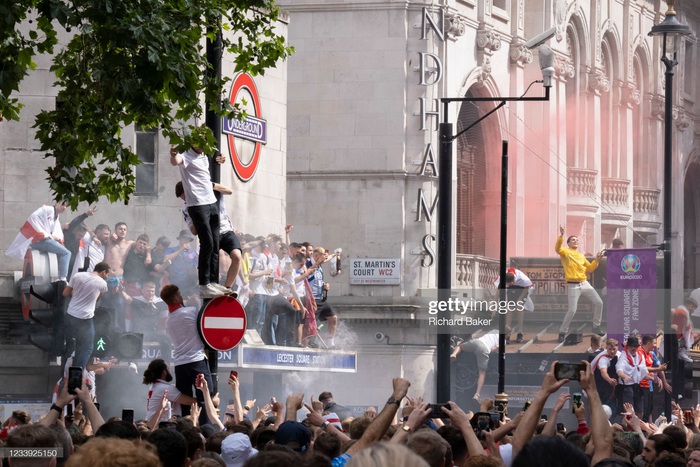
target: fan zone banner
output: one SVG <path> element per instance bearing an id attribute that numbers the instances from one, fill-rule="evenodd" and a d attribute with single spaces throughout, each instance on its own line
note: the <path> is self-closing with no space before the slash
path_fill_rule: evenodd
<path id="1" fill-rule="evenodd" d="M 641 336 L 647 334 L 656 334 L 657 308 L 657 296 L 656 249 L 608 249 L 607 254 L 607 295 L 606 306 L 608 326 L 608 337 L 617 339 L 621 345 L 631 333 Z"/>

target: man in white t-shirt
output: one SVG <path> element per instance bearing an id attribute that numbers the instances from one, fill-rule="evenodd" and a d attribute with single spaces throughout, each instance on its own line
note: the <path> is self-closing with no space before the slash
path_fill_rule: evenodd
<path id="1" fill-rule="evenodd" d="M 168 305 L 169 315 L 166 321 L 166 331 L 172 342 L 172 352 L 175 369 L 176 386 L 179 391 L 188 396 L 192 397 L 194 393 L 193 388 L 199 373 L 203 374 L 206 379 L 211 395 L 214 385 L 206 358 L 204 345 L 199 335 L 197 326 L 199 311 L 196 307 L 185 307 L 183 298 L 177 286 L 171 284 L 162 288 L 160 295 L 162 300 Z M 202 408 L 199 419 L 201 424 L 208 423 L 203 393 L 197 388 L 196 397 Z M 189 415 L 189 407 L 183 407 L 183 415 Z"/>
<path id="2" fill-rule="evenodd" d="M 473 399 L 480 403 L 480 393 L 484 383 L 490 353 L 498 348 L 499 335 L 498 330 L 492 330 L 478 338 L 464 342 L 455 347 L 450 357 L 453 362 L 457 357 L 461 351 L 465 351 L 473 353 L 476 357 L 477 362 L 478 374 L 476 389 Z"/>
<path id="3" fill-rule="evenodd" d="M 263 253 L 266 246 L 265 241 L 257 241 L 252 248 L 250 255 L 249 286 L 253 294 L 246 306 L 246 311 L 249 321 L 249 327 L 256 330 L 262 338 L 266 312 L 266 297 L 273 292 L 274 288 L 272 286 L 274 283 L 273 270 L 269 262 L 269 258 Z"/>
<path id="4" fill-rule="evenodd" d="M 159 405 L 166 390 L 168 391 L 166 397 L 168 401 L 167 406 L 159 421 L 167 421 L 174 415 L 181 415 L 181 405 L 190 405 L 198 401 L 194 398 L 184 394 L 175 386 L 170 383 L 173 379 L 166 362 L 162 359 L 152 360 L 144 373 L 143 384 L 149 384 L 148 392 L 146 420 L 150 420 L 159 408 Z"/>
<path id="5" fill-rule="evenodd" d="M 65 322 L 66 340 L 75 339 L 75 353 L 74 366 L 85 368 L 93 351 L 94 337 L 94 328 L 93 319 L 95 312 L 96 303 L 107 290 L 106 280 L 109 275 L 110 267 L 105 261 L 96 265 L 93 272 L 81 272 L 73 275 L 63 292 L 63 297 L 71 297 L 66 311 Z"/>
<path id="6" fill-rule="evenodd" d="M 200 245 L 198 268 L 198 274 L 200 289 L 200 297 L 205 298 L 213 298 L 227 293 L 224 286 L 218 285 L 219 275 L 219 253 L 220 219 L 219 206 L 214 191 L 209 169 L 209 159 L 200 148 L 191 148 L 181 154 L 177 153 L 175 147 L 171 147 L 170 156 L 170 164 L 179 168 L 187 206 L 187 210 L 198 236 Z"/>
<path id="7" fill-rule="evenodd" d="M 517 318 L 517 334 L 516 343 L 522 343 L 524 339 L 523 336 L 523 323 L 524 319 L 523 310 L 534 312 L 534 304 L 529 296 L 529 289 L 534 285 L 526 274 L 517 268 L 508 268 L 505 275 L 505 280 L 507 292 L 507 298 L 509 302 L 514 302 L 515 306 L 509 306 L 506 316 L 506 324 L 507 328 L 511 328 L 512 318 L 514 312 Z M 513 327 L 506 337 L 506 344 L 510 344 L 510 332 L 516 331 Z M 494 283 L 497 288 L 500 283 L 500 277 Z"/>

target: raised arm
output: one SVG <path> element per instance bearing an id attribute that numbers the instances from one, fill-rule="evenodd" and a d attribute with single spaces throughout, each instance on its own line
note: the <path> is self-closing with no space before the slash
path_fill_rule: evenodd
<path id="1" fill-rule="evenodd" d="M 586 367 L 586 370 L 580 372 L 580 381 L 582 389 L 586 391 L 589 401 L 589 410 L 591 426 L 591 438 L 595 448 L 592 460 L 590 465 L 595 465 L 600 461 L 611 456 L 612 452 L 613 434 L 597 390 L 594 377 L 590 369 L 590 365 L 587 361 L 582 360 Z"/>
<path id="2" fill-rule="evenodd" d="M 560 224 L 559 231 L 559 235 L 556 240 L 554 249 L 557 254 L 560 255 L 562 254 L 562 247 L 564 240 L 564 231 L 565 233 L 564 227 Z"/>
<path id="3" fill-rule="evenodd" d="M 203 393 L 205 405 L 207 416 L 210 422 L 214 425 L 218 426 L 220 430 L 224 430 L 224 426 L 217 414 L 216 409 L 212 400 L 211 396 L 209 392 L 208 385 L 206 380 L 203 376 L 197 379 L 200 385 L 200 389 Z"/>
<path id="4" fill-rule="evenodd" d="M 379 414 L 378 414 L 367 428 L 361 438 L 347 450 L 347 454 L 352 455 L 358 452 L 364 448 L 372 445 L 380 441 L 390 426 L 395 416 L 401 401 L 406 396 L 410 383 L 408 380 L 398 377 L 392 379 L 393 389 L 391 396 Z"/>
<path id="5" fill-rule="evenodd" d="M 513 459 L 518 453 L 532 437 L 535 432 L 538 423 L 540 419 L 540 415 L 549 396 L 558 390 L 565 384 L 569 382 L 569 379 L 564 379 L 557 381 L 554 375 L 554 368 L 558 361 L 553 361 L 549 371 L 545 376 L 541 387 L 532 402 L 531 406 L 525 413 L 522 420 L 514 432 L 513 441 Z"/>
<path id="6" fill-rule="evenodd" d="M 556 435 L 556 428 L 558 416 L 566 401 L 571 399 L 571 394 L 564 392 L 559 395 L 554 406 L 550 412 L 547 422 L 542 432 L 542 435 L 552 436 Z"/>
<path id="7" fill-rule="evenodd" d="M 166 389 L 158 402 L 158 405 L 156 410 L 150 418 L 148 419 L 147 424 L 150 429 L 153 430 L 157 429 L 159 423 L 167 407 L 167 402 L 168 390 Z"/>
<path id="8" fill-rule="evenodd" d="M 172 166 L 176 166 L 183 163 L 183 158 L 178 153 L 175 146 L 171 146 L 170 151 L 170 162 Z"/>
<path id="9" fill-rule="evenodd" d="M 297 411 L 302 408 L 304 393 L 294 393 L 288 395 L 285 405 L 286 406 L 285 417 L 285 421 L 290 420 L 296 421 L 297 417 Z"/>
<path id="10" fill-rule="evenodd" d="M 76 388 L 76 392 L 79 400 L 81 401 L 84 411 L 91 423 L 93 432 L 95 432 L 104 424 L 104 420 L 91 398 L 89 390 L 87 389 L 85 380 L 83 378 L 83 383 L 81 388 Z"/>
<path id="11" fill-rule="evenodd" d="M 414 431 L 418 427 L 422 426 L 427 420 L 431 412 L 431 409 L 428 403 L 420 401 L 415 407 L 408 416 L 408 419 L 400 429 L 398 429 L 392 437 L 390 442 L 395 443 L 404 443 L 410 432 Z"/>
<path id="12" fill-rule="evenodd" d="M 234 419 L 237 423 L 243 421 L 243 406 L 241 402 L 240 391 L 240 385 L 237 376 L 230 376 L 227 382 L 232 391 L 233 396 L 234 400 Z"/>

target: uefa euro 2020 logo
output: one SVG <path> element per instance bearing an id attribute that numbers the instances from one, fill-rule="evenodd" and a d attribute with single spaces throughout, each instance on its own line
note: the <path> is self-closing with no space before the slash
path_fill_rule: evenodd
<path id="1" fill-rule="evenodd" d="M 637 255 L 632 254 L 628 254 L 622 258 L 621 263 L 621 268 L 624 273 L 630 274 L 635 273 L 639 271 L 641 264 L 641 262 Z"/>

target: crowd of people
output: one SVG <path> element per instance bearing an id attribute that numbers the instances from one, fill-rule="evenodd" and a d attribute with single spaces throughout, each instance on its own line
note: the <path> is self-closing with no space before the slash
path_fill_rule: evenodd
<path id="1" fill-rule="evenodd" d="M 65 384 L 49 411 L 34 423 L 26 412 L 16 411 L 4 422 L 0 435 L 11 465 L 56 466 L 223 466 L 234 467 L 281 466 L 375 467 L 526 466 L 696 466 L 700 464 L 700 405 L 684 409 L 674 404 L 672 418 L 648 422 L 640 418 L 632 405 L 625 402 L 619 421 L 613 424 L 597 386 L 594 365 L 583 360 L 578 382 L 556 378 L 557 362 L 553 362 L 527 409 L 498 412 L 491 399 L 483 399 L 478 413 L 465 412 L 456 401 L 430 405 L 418 394 L 411 394 L 409 381 L 398 377 L 386 382 L 387 402 L 372 401 L 363 415 L 353 418 L 347 409 L 335 401 L 330 391 L 319 391 L 319 399 L 300 393 L 287 394 L 284 403 L 271 397 L 271 403 L 257 404 L 257 400 L 269 400 L 269 394 L 250 394 L 243 400 L 237 375 L 231 373 L 227 382 L 233 393 L 234 403 L 220 408 L 218 394 L 211 394 L 211 378 L 204 374 L 184 373 L 175 365 L 176 379 L 185 378 L 204 397 L 185 395 L 173 383 L 169 365 L 159 358 L 151 362 L 143 375 L 143 383 L 149 386 L 147 419 L 133 421 L 123 418 L 103 419 L 85 382 L 71 394 Z M 570 392 L 560 391 L 566 384 L 572 392 L 584 392 L 585 398 L 571 402 L 577 424 L 569 426 L 559 422 L 559 414 L 572 398 Z M 14 458 L 11 453 L 28 452 L 35 447 L 33 459 Z M 550 410 L 545 412 L 545 405 L 553 393 L 559 393 Z M 66 414 L 64 408 L 75 403 L 72 413 Z M 311 387 L 306 394 L 317 393 Z"/>
<path id="2" fill-rule="evenodd" d="M 41 207 L 31 215 L 7 253 L 22 258 L 28 248 L 56 253 L 58 260 L 58 273 L 52 280 L 65 282 L 68 289 L 75 291 L 74 283 L 90 283 L 91 289 L 63 295 L 70 296 L 64 334 L 68 340 L 65 356 L 70 355 L 77 344 L 83 344 L 80 350 L 84 353 L 86 342 L 92 342 L 95 310 L 109 310 L 114 330 L 142 333 L 146 341 L 158 342 L 162 358 L 169 359 L 170 347 L 164 325 L 168 315 L 167 305 L 158 297 L 161 288 L 171 283 L 178 286 L 187 304 L 200 307 L 204 299 L 226 294 L 235 296 L 246 309 L 251 329 L 255 329 L 267 345 L 334 348 L 337 316 L 327 297 L 329 286 L 324 266 L 332 276 L 337 273 L 337 258 L 320 247 L 315 248 L 308 242 L 290 242 L 291 224 L 285 227 L 285 243 L 280 235 L 272 234 L 265 237 L 235 232 L 222 202 L 217 220 L 220 224 L 217 244 L 225 254 L 217 255 L 216 267 L 206 263 L 215 273 L 201 274 L 202 237 L 190 212 L 182 182 L 178 182 L 174 194 L 183 200 L 183 219 L 189 228 L 180 231 L 174 244 L 167 235 L 158 237 L 153 246 L 149 234 L 143 233 L 131 240 L 126 222 L 117 222 L 113 229 L 102 223 L 90 229 L 85 221 L 99 210 L 94 206 L 64 225 L 58 217 L 67 209 L 64 203 Z M 319 340 L 317 319 L 328 324 L 327 340 Z M 224 194 L 233 193 L 226 187 L 213 183 L 214 189 Z M 91 355 L 79 355 L 79 362 L 86 363 Z M 194 243 L 195 237 L 201 238 L 199 251 Z"/>

